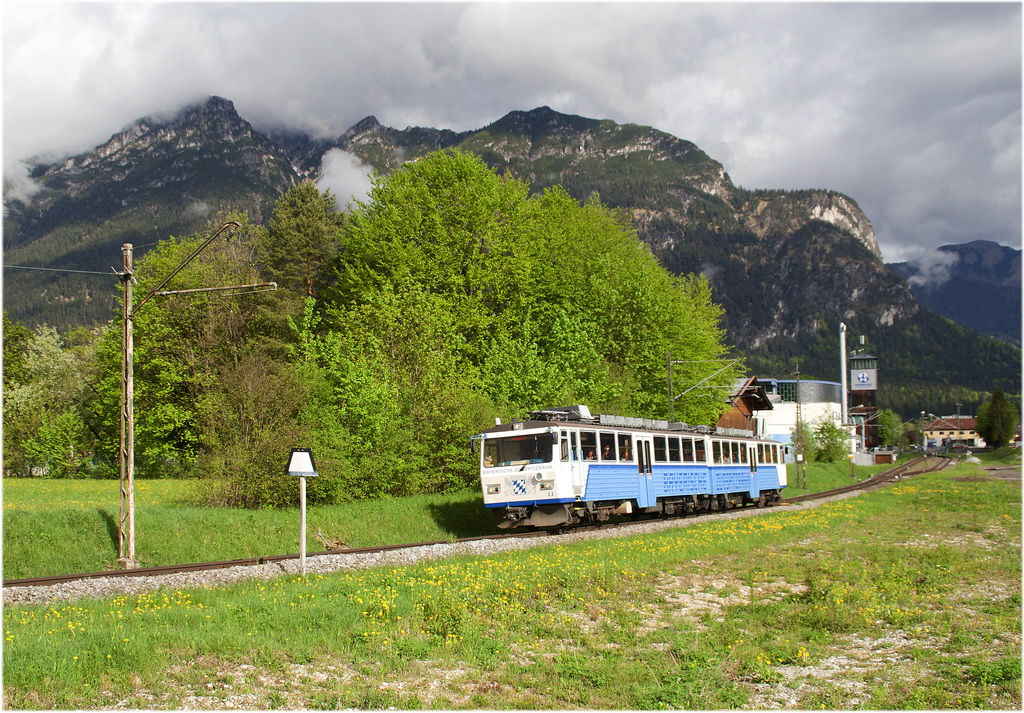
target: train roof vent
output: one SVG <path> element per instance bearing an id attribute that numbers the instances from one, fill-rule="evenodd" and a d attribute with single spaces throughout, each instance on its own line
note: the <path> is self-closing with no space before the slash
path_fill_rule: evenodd
<path id="1" fill-rule="evenodd" d="M 750 438 L 755 437 L 753 431 L 748 429 L 740 429 L 724 427 L 717 427 L 715 432 L 717 435 L 737 437 L 748 437 Z"/>
<path id="2" fill-rule="evenodd" d="M 617 427 L 644 428 L 651 430 L 668 430 L 669 425 L 666 420 L 659 420 L 619 416 L 607 414 L 600 415 L 600 424 Z"/>
<path id="3" fill-rule="evenodd" d="M 588 407 L 584 405 L 573 405 L 575 406 L 554 407 L 538 411 L 531 411 L 530 415 L 533 420 L 552 421 L 593 421 L 593 418 Z"/>

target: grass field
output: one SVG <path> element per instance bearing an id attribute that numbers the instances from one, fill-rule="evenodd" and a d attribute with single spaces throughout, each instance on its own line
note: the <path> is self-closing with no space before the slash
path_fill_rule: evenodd
<path id="1" fill-rule="evenodd" d="M 119 508 L 118 481 L 108 480 L 3 479 L 4 579 L 116 569 Z M 136 485 L 136 558 L 142 567 L 232 559 L 299 552 L 299 509 L 253 511 L 190 506 L 198 480 L 137 480 Z M 307 546 L 309 553 L 325 549 L 315 532 L 319 529 L 330 541 L 341 540 L 351 547 L 453 539 L 498 532 L 477 491 L 457 494 L 359 502 L 333 506 L 311 506 L 308 511 Z M 813 464 L 808 467 L 807 488 L 797 487 L 796 481 L 785 491 L 791 495 L 833 488 L 884 470 L 885 466 L 856 468 L 852 479 L 849 466 L 845 464 Z"/>
<path id="2" fill-rule="evenodd" d="M 164 591 L 56 606 L 4 608 L 4 702 L 6 708 L 341 708 L 716 709 L 751 708 L 1021 709 L 1021 482 L 994 479 L 974 465 L 954 469 L 921 476 L 851 499 L 801 511 L 776 510 L 755 518 L 701 523 L 636 537 L 539 547 L 528 551 L 302 578 L 288 577 L 215 589 Z"/>

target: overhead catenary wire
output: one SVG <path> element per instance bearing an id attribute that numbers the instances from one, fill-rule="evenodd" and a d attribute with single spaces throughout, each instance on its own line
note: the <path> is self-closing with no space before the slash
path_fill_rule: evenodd
<path id="1" fill-rule="evenodd" d="M 106 276 L 117 277 L 117 273 L 108 272 L 81 270 L 62 268 L 50 268 L 34 266 L 10 265 L 4 265 L 4 269 L 19 269 L 43 271 L 58 272 L 102 275 Z"/>

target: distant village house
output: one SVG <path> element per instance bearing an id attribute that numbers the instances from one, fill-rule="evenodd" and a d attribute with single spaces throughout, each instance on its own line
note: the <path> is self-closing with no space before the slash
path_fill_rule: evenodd
<path id="1" fill-rule="evenodd" d="M 969 448 L 982 448 L 986 445 L 976 432 L 977 424 L 976 418 L 972 416 L 945 416 L 931 421 L 923 430 L 926 449 L 946 448 L 957 446 L 965 446 Z"/>

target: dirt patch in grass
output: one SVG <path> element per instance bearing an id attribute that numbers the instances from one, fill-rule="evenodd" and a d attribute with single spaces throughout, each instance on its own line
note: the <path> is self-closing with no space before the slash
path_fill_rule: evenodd
<path id="1" fill-rule="evenodd" d="M 775 683 L 751 683 L 752 693 L 747 709 L 791 709 L 805 707 L 804 701 L 820 693 L 827 687 L 843 697 L 843 707 L 853 707 L 870 701 L 872 688 L 878 685 L 906 685 L 919 680 L 928 673 L 926 667 L 914 659 L 909 650 L 923 646 L 938 648 L 939 640 L 925 641 L 918 634 L 913 638 L 908 637 L 903 630 L 897 630 L 876 638 L 853 635 L 845 637 L 834 647 L 835 653 L 814 664 L 800 665 L 780 665 L 772 668 L 781 677 Z"/>
<path id="2" fill-rule="evenodd" d="M 655 585 L 659 600 L 665 602 L 666 607 L 661 611 L 668 616 L 684 620 L 698 625 L 710 615 L 715 621 L 724 621 L 724 608 L 730 606 L 748 604 L 755 602 L 776 601 L 788 595 L 806 591 L 804 584 L 793 584 L 781 579 L 759 579 L 749 582 L 725 575 L 703 575 L 690 573 L 681 575 L 665 576 L 658 579 Z"/>
<path id="3" fill-rule="evenodd" d="M 1005 480 L 1013 480 L 1020 481 L 1022 478 L 1022 470 L 1021 466 L 989 466 L 982 469 L 991 474 L 993 478 Z"/>

